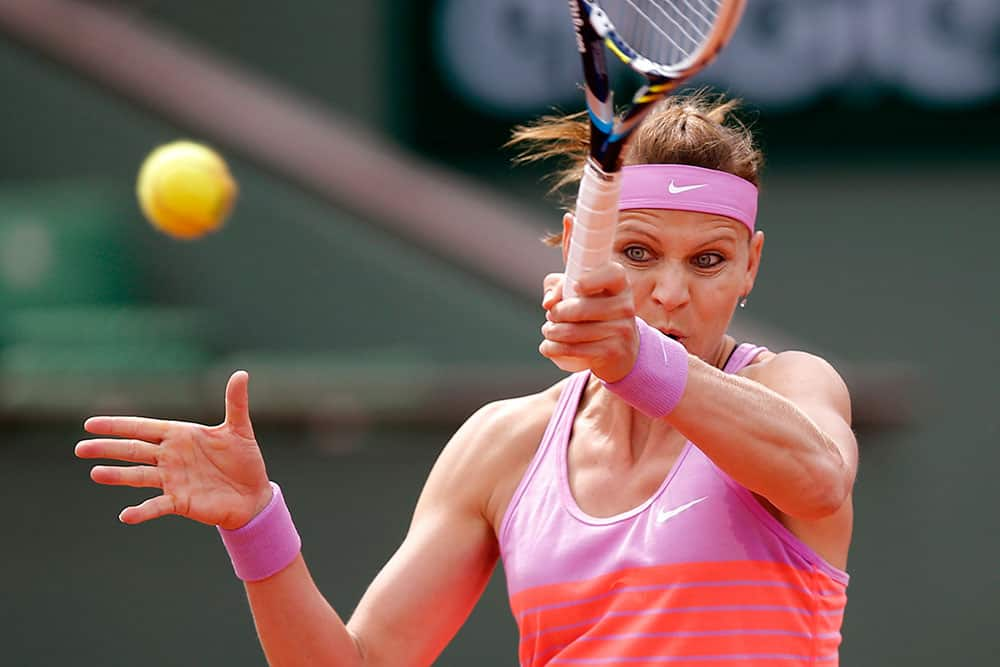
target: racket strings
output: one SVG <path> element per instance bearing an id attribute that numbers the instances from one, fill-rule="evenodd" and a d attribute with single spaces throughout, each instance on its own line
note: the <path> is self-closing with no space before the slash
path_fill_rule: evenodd
<path id="1" fill-rule="evenodd" d="M 695 16 L 704 25 L 706 30 L 710 30 L 714 22 L 717 15 L 717 8 L 714 9 L 701 0 L 694 2 L 687 0 L 682 0 L 685 7 L 690 13 L 693 19 Z"/>
<path id="2" fill-rule="evenodd" d="M 713 31 L 723 0 L 604 0 L 599 4 L 607 13 L 621 38 L 637 52 L 652 61 L 668 67 L 676 65 L 694 57 L 707 42 Z"/>

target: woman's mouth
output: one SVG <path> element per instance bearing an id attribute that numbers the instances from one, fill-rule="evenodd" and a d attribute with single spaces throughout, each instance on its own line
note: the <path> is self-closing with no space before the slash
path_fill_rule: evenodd
<path id="1" fill-rule="evenodd" d="M 674 340 L 679 342 L 683 342 L 685 336 L 676 331 L 667 329 L 660 329 L 661 333 Z"/>

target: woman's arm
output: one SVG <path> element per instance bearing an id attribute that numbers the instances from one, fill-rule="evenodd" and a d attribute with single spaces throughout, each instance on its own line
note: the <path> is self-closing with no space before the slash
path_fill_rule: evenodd
<path id="1" fill-rule="evenodd" d="M 857 444 L 850 426 L 850 400 L 846 386 L 831 365 L 817 357 L 800 352 L 785 352 L 745 370 L 745 377 L 727 374 L 689 354 L 688 381 L 679 405 L 665 418 L 737 482 L 765 498 L 786 515 L 802 519 L 819 519 L 835 513 L 849 498 L 857 467 Z"/>
<path id="2" fill-rule="evenodd" d="M 857 467 L 857 445 L 850 427 L 850 403 L 846 386 L 831 366 L 819 358 L 799 352 L 786 352 L 746 370 L 743 377 L 727 374 L 680 349 L 689 366 L 681 400 L 664 418 L 708 455 L 737 482 L 770 501 L 778 510 L 790 517 L 811 520 L 831 515 L 847 503 Z M 548 358 L 572 357 L 584 360 L 597 377 L 615 384 L 631 373 L 639 355 L 639 337 L 633 299 L 624 268 L 613 263 L 585 275 L 577 285 L 582 297 L 561 301 L 562 274 L 548 275 L 543 306 L 548 312 L 540 352 Z M 680 345 L 668 340 L 665 345 Z"/>
<path id="3" fill-rule="evenodd" d="M 260 639 L 271 666 L 280 667 L 295 665 L 335 665 L 372 667 L 431 664 L 461 626 L 485 587 L 498 559 L 495 536 L 482 511 L 490 474 L 476 469 L 476 444 L 489 433 L 498 434 L 497 425 L 490 420 L 495 406 L 488 406 L 474 415 L 455 435 L 434 466 L 418 502 L 411 526 L 400 547 L 372 582 L 346 626 L 315 587 L 301 558 L 285 571 L 263 582 L 246 585 Z"/>
<path id="4" fill-rule="evenodd" d="M 430 664 L 459 628 L 483 590 L 498 558 L 498 546 L 485 510 L 502 469 L 483 454 L 506 439 L 505 411 L 495 403 L 475 413 L 450 441 L 431 472 L 402 545 L 374 581 L 346 626 L 317 588 L 301 556 L 268 578 L 245 584 L 262 646 L 272 666 L 369 666 Z M 226 421 L 216 426 L 127 417 L 94 417 L 84 427 L 100 437 L 78 443 L 75 454 L 85 459 L 111 459 L 138 464 L 133 466 L 95 466 L 90 476 L 101 484 L 159 488 L 163 493 L 121 513 L 121 521 L 134 524 L 173 514 L 229 530 L 240 529 L 262 510 L 272 495 L 264 465 L 250 422 L 246 373 L 234 373 L 226 390 Z"/>

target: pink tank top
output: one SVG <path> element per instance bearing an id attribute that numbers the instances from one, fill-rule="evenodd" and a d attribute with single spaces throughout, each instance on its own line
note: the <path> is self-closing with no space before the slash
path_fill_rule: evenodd
<path id="1" fill-rule="evenodd" d="M 573 374 L 563 392 L 538 449 L 512 499 L 501 524 L 500 544 L 511 607 L 520 631 L 519 658 L 522 667 L 550 665 L 645 665 L 688 664 L 700 667 L 784 667 L 806 665 L 837 666 L 848 575 L 823 560 L 782 525 L 746 490 L 718 468 L 690 441 L 657 491 L 639 506 L 613 517 L 597 518 L 583 513 L 574 500 L 568 482 L 567 451 L 574 418 L 589 372 Z M 735 374 L 765 349 L 745 344 L 738 347 L 723 370 Z"/>

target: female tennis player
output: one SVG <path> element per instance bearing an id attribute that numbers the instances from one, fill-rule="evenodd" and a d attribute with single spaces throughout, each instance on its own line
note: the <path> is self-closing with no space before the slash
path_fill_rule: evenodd
<path id="1" fill-rule="evenodd" d="M 76 455 L 139 464 L 94 467 L 91 476 L 97 483 L 162 488 L 162 494 L 122 512 L 119 519 L 132 525 L 172 513 L 218 527 L 238 577 L 244 580 L 260 641 L 271 665 L 426 665 L 432 662 L 462 625 L 502 557 L 513 611 L 520 630 L 520 665 L 684 664 L 756 666 L 837 664 L 848 578 L 845 571 L 852 526 L 851 490 L 858 461 L 847 388 L 830 364 L 804 351 L 774 352 L 732 339 L 726 332 L 735 311 L 754 286 L 765 237 L 756 227 L 759 152 L 746 128 L 730 120 L 733 104 L 696 96 L 668 99 L 648 118 L 627 150 L 613 263 L 582 276 L 574 298 L 562 299 L 562 274 L 545 278 L 542 355 L 555 361 L 584 363 L 588 368 L 535 395 L 491 403 L 473 414 L 444 448 L 421 493 L 408 534 L 345 623 L 316 587 L 300 552 L 300 541 L 278 486 L 270 481 L 250 423 L 247 373 L 235 372 L 226 387 L 226 421 L 215 427 L 135 417 L 93 417 L 84 426 L 95 437 L 77 444 Z M 531 144 L 534 155 L 584 156 L 587 126 L 569 117 L 522 129 L 516 140 Z M 567 213 L 561 243 L 566 252 L 574 217 Z"/>

